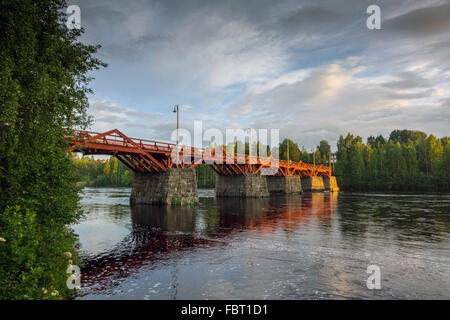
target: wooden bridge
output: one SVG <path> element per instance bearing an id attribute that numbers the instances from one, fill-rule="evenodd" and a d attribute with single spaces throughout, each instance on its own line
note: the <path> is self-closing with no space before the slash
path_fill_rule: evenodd
<path id="1" fill-rule="evenodd" d="M 120 161 L 133 171 L 137 173 L 157 173 L 166 172 L 170 168 L 192 168 L 203 163 L 209 164 L 214 171 L 220 176 L 255 174 L 260 173 L 263 168 L 277 168 L 272 170 L 270 175 L 281 176 L 297 175 L 302 176 L 332 176 L 332 169 L 326 166 L 309 164 L 299 161 L 299 162 L 280 160 L 270 157 L 261 157 L 235 153 L 224 151 L 222 146 L 213 149 L 188 147 L 162 142 L 128 137 L 119 130 L 115 129 L 102 133 L 76 130 L 74 134 L 69 137 L 70 148 L 67 152 L 80 152 L 84 154 L 98 154 L 115 156 Z"/>
<path id="2" fill-rule="evenodd" d="M 262 198 L 275 194 L 299 193 L 303 191 L 311 191 L 338 190 L 335 178 L 330 167 L 276 159 L 271 157 L 264 157 L 228 152 L 221 146 L 214 148 L 196 148 L 189 146 L 182 146 L 169 143 L 128 137 L 118 130 L 114 129 L 103 133 L 87 131 L 75 131 L 73 135 L 67 136 L 70 146 L 67 152 L 80 152 L 84 154 L 110 155 L 115 157 L 134 172 L 130 204 L 193 204 L 198 202 L 198 196 L 196 176 L 194 169 L 199 164 L 208 164 L 217 173 L 215 191 L 216 197 Z"/>

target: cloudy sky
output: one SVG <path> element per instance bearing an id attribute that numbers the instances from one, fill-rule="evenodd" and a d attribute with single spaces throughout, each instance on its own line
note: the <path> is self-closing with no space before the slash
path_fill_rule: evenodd
<path id="1" fill-rule="evenodd" d="M 133 137 L 168 140 L 176 124 L 176 117 L 172 112 L 174 104 L 181 104 L 181 127 L 192 129 L 194 120 L 203 120 L 203 127 L 228 128 L 279 128 L 281 138 L 290 137 L 301 146 L 310 149 L 326 138 L 334 147 L 339 136 L 351 132 L 366 138 L 371 135 L 387 135 L 394 129 L 417 129 L 440 136 L 450 135 L 450 0 L 419 0 L 374 1 L 354 0 L 306 1 L 240 0 L 166 1 L 79 0 L 69 2 L 81 7 L 81 25 L 86 31 L 82 38 L 83 42 L 103 45 L 97 56 L 110 65 L 92 75 L 96 78 L 92 83 L 95 94 L 90 97 L 90 111 L 96 120 L 92 130 L 104 131 L 116 128 Z M 381 30 L 368 30 L 366 8 L 373 3 L 381 7 Z"/>

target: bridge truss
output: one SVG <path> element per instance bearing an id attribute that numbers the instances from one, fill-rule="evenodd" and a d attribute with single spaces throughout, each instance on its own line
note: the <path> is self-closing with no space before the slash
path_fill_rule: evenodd
<path id="1" fill-rule="evenodd" d="M 280 160 L 270 157 L 259 157 L 222 151 L 222 148 L 199 148 L 180 146 L 169 143 L 128 137 L 118 130 L 114 129 L 103 133 L 88 131 L 75 130 L 73 135 L 67 136 L 70 146 L 67 152 L 80 152 L 86 155 L 110 155 L 115 157 L 134 172 L 139 173 L 158 173 L 165 172 L 170 168 L 193 168 L 202 163 L 209 164 L 216 173 L 223 176 L 234 175 L 256 174 L 261 173 L 278 176 L 298 175 L 303 176 L 332 176 L 332 168 L 321 165 L 315 165 L 298 162 Z"/>

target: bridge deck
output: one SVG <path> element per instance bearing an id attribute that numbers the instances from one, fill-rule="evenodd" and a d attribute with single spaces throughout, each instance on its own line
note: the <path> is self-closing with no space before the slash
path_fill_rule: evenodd
<path id="1" fill-rule="evenodd" d="M 315 165 L 298 162 L 280 160 L 270 157 L 258 157 L 222 151 L 222 147 L 214 148 L 199 148 L 189 147 L 163 142 L 128 137 L 118 130 L 114 129 L 103 133 L 75 130 L 74 134 L 68 137 L 70 147 L 67 152 L 80 152 L 84 154 L 98 154 L 114 156 L 132 170 L 138 173 L 149 173 L 166 172 L 168 168 L 193 168 L 199 164 L 204 163 L 208 164 L 220 175 L 242 175 L 250 173 L 255 174 L 260 173 L 283 176 L 291 175 L 312 176 L 332 176 L 332 168 L 321 165 Z"/>

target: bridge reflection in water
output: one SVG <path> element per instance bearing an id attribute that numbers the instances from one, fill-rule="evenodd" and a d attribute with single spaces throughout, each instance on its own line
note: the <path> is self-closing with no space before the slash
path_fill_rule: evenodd
<path id="1" fill-rule="evenodd" d="M 302 195 L 293 195 L 256 199 L 228 199 L 202 198 L 199 207 L 168 206 L 141 206 L 127 207 L 131 212 L 131 224 L 130 233 L 119 242 L 104 252 L 93 255 L 86 254 L 83 259 L 81 295 L 123 295 L 128 289 L 121 288 L 123 282 L 137 274 L 142 278 L 142 272 L 150 277 L 153 270 L 166 269 L 172 276 L 166 294 L 158 298 L 177 298 L 177 266 L 180 261 L 190 257 L 208 261 L 208 255 L 217 256 L 218 252 L 237 246 L 254 246 L 256 242 L 263 247 L 270 244 L 273 237 L 280 237 L 279 233 L 284 234 L 287 240 L 293 237 L 294 233 L 313 224 L 325 232 L 332 228 L 334 211 L 337 204 L 338 193 L 310 193 Z M 153 284 L 143 284 L 141 279 L 141 285 L 151 288 Z M 247 251 L 251 260 L 251 251 Z M 124 295 L 130 298 L 137 297 Z"/>
<path id="2" fill-rule="evenodd" d="M 336 194 L 317 193 L 266 198 L 257 200 L 215 199 L 213 190 L 200 192 L 200 204 L 194 208 L 186 207 L 128 206 L 129 189 L 113 188 L 86 188 L 81 202 L 86 213 L 86 220 L 73 227 L 79 236 L 82 261 L 82 288 L 78 299 L 324 299 L 356 298 L 398 299 L 413 299 L 450 298 L 450 258 L 448 251 L 450 244 L 450 195 L 403 195 L 346 193 Z M 375 264 L 382 268 L 382 289 L 374 291 L 367 288 L 367 266 Z"/>

